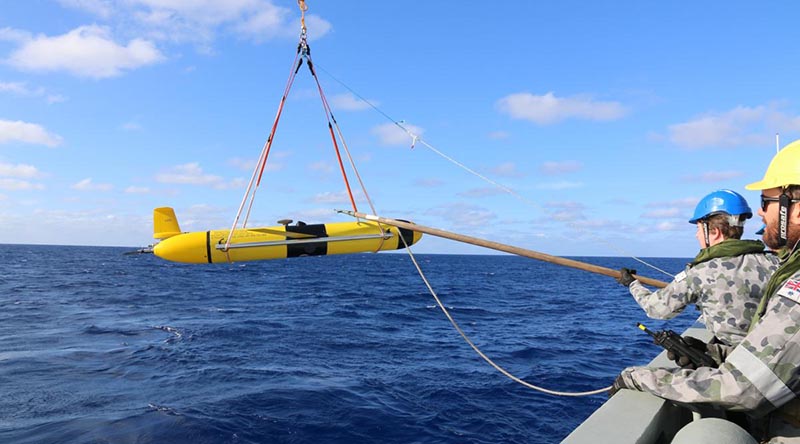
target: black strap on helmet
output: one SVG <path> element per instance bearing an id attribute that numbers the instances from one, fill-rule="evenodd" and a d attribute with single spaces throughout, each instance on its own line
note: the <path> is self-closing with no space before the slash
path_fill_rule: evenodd
<path id="1" fill-rule="evenodd" d="M 790 206 L 793 202 L 790 196 L 787 194 L 785 188 L 779 198 L 779 209 L 778 246 L 781 247 L 786 245 L 788 240 L 788 214 Z"/>

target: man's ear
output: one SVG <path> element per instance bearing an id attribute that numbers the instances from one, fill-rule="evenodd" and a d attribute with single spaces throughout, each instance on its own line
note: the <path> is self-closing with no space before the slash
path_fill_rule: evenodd
<path id="1" fill-rule="evenodd" d="M 718 238 L 723 239 L 724 235 L 723 237 L 721 230 L 717 227 L 709 227 L 709 240 L 714 240 Z"/>

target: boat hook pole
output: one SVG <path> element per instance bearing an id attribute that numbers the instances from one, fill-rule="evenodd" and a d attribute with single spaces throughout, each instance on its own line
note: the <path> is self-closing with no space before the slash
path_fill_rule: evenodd
<path id="1" fill-rule="evenodd" d="M 521 256 L 555 264 L 578 269 L 615 278 L 620 278 L 620 271 L 579 261 L 564 258 L 509 245 L 434 228 L 394 219 L 347 210 L 335 210 L 336 212 L 346 214 L 353 217 L 377 222 L 393 226 L 474 245 Z M 633 275 L 637 280 L 644 284 L 659 288 L 667 287 L 667 283 L 659 280 Z"/>

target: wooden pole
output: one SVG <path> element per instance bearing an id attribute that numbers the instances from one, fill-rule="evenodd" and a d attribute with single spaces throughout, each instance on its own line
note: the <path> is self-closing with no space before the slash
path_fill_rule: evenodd
<path id="1" fill-rule="evenodd" d="M 564 258 L 513 246 L 451 232 L 404 221 L 347 210 L 337 210 L 337 212 L 346 214 L 356 217 L 427 234 L 513 254 L 586 271 L 616 278 L 620 278 L 620 271 L 579 261 Z M 635 275 L 634 277 L 642 283 L 651 286 L 661 288 L 665 287 L 668 283 L 658 280 Z"/>

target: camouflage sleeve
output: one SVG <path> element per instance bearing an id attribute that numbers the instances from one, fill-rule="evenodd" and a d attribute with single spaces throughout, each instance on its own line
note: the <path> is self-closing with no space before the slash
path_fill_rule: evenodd
<path id="1" fill-rule="evenodd" d="M 754 416 L 762 416 L 796 397 L 793 390 L 800 390 L 800 367 L 796 366 L 800 359 L 800 329 L 797 321 L 800 317 L 800 304 L 790 297 L 781 296 L 780 290 L 771 300 L 766 314 L 740 345 L 733 349 L 723 364 L 717 369 L 705 367 L 694 370 L 671 368 L 632 367 L 625 370 L 620 374 L 625 385 L 673 401 L 687 403 L 711 403 L 730 410 L 745 411 Z"/>
<path id="2" fill-rule="evenodd" d="M 686 306 L 696 301 L 697 298 L 693 282 L 693 269 L 687 269 L 676 276 L 676 278 L 665 287 L 659 290 L 652 292 L 637 280 L 629 285 L 629 291 L 639 305 L 646 313 L 648 317 L 655 319 L 671 319 L 683 311 Z"/>

